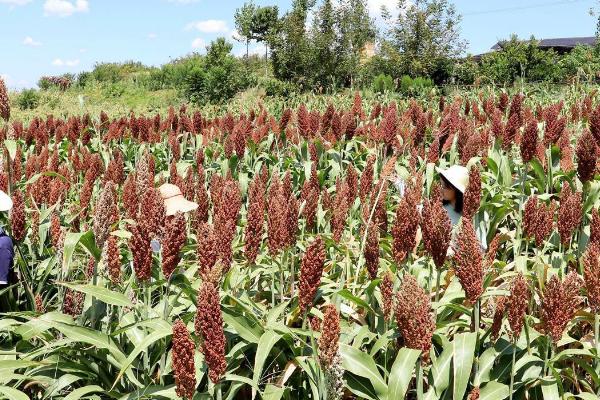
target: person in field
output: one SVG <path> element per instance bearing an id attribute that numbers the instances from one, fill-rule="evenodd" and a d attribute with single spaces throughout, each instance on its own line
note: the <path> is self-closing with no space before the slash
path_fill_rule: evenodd
<path id="1" fill-rule="evenodd" d="M 448 252 L 448 257 L 454 254 L 453 248 L 456 242 L 456 238 L 459 231 L 463 213 L 463 196 L 469 182 L 469 172 L 466 167 L 458 165 L 453 165 L 446 169 L 436 167 L 436 171 L 439 173 L 441 184 L 441 192 L 443 205 L 452 223 L 452 240 Z M 487 233 L 477 224 L 475 229 L 483 251 L 487 250 L 487 244 L 486 239 Z"/>
<path id="2" fill-rule="evenodd" d="M 10 286 L 16 283 L 16 275 L 14 269 L 14 248 L 12 240 L 7 234 L 2 226 L 0 226 L 0 312 L 6 312 L 10 311 L 10 297 L 11 295 Z M 4 192 L 0 190 L 0 212 L 4 213 L 9 211 L 12 209 L 13 203 L 10 197 Z"/>

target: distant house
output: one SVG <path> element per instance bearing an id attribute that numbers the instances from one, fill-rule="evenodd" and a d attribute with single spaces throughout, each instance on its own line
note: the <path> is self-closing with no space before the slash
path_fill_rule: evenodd
<path id="1" fill-rule="evenodd" d="M 560 38 L 542 39 L 537 41 L 538 48 L 545 50 L 553 50 L 559 54 L 563 54 L 568 53 L 576 47 L 580 45 L 585 46 L 595 46 L 598 39 L 593 36 L 589 37 L 582 37 Z M 509 41 L 500 41 L 491 47 L 491 52 L 502 50 L 505 43 Z M 478 62 L 488 52 L 483 54 L 475 55 L 473 58 Z M 525 40 L 522 42 L 529 42 L 529 40 Z"/>

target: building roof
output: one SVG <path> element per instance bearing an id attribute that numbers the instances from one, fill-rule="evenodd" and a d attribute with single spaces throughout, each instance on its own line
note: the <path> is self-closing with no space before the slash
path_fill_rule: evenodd
<path id="1" fill-rule="evenodd" d="M 561 38 L 557 38 L 545 39 L 539 40 L 538 47 L 543 48 L 554 48 L 558 47 L 567 48 L 573 48 L 579 45 L 589 46 L 593 46 L 596 44 L 597 38 L 592 36 L 593 37 L 581 37 Z M 500 41 L 490 48 L 493 50 L 497 50 L 501 49 L 504 42 L 506 41 Z"/>

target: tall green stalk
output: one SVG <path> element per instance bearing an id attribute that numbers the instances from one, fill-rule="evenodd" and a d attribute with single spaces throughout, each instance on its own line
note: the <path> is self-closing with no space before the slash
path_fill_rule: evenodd
<path id="1" fill-rule="evenodd" d="M 513 344 L 512 354 L 511 371 L 510 379 L 509 394 L 509 400 L 512 400 L 514 391 L 513 389 L 514 387 L 515 365 L 516 355 L 516 339 Z"/>
<path id="2" fill-rule="evenodd" d="M 417 400 L 421 400 L 424 398 L 423 381 L 422 355 L 417 359 L 416 368 L 416 382 Z"/>

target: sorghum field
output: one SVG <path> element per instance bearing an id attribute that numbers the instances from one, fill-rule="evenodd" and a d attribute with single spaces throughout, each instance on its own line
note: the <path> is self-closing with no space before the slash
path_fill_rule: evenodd
<path id="1" fill-rule="evenodd" d="M 592 90 L 570 90 L 560 97 L 477 88 L 455 97 L 361 99 L 360 93 L 344 97 L 311 96 L 303 104 L 248 104 L 246 108 L 226 107 L 208 113 L 183 106 L 152 114 L 43 116 L 24 121 L 12 119 L 4 85 L 0 89 L 2 156 L 1 189 L 10 193 L 15 203 L 5 226 L 17 245 L 15 267 L 21 280 L 5 291 L 12 310 L 0 316 L 0 397 L 12 399 L 398 399 L 595 399 L 600 389 L 599 335 L 600 295 L 600 182 L 597 174 L 600 139 L 600 97 Z M 462 221 L 455 241 L 451 244 L 451 223 L 441 203 L 438 168 L 456 164 L 465 165 L 470 172 Z M 157 187 L 164 182 L 173 183 L 200 206 L 195 212 L 167 217 Z M 475 230 L 487 231 L 484 253 Z M 447 247 L 453 246 L 454 256 L 446 259 Z M 151 247 L 151 239 L 159 239 L 161 247 Z"/>

